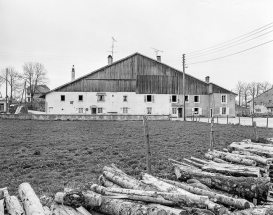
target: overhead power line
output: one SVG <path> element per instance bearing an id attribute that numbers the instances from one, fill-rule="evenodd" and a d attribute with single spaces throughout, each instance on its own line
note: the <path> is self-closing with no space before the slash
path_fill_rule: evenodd
<path id="1" fill-rule="evenodd" d="M 262 27 L 248 33 L 235 38 L 219 44 L 206 48 L 196 51 L 192 52 L 186 53 L 186 55 L 195 55 L 199 53 L 200 52 L 205 52 L 216 47 L 220 46 L 224 44 L 229 43 L 232 41 L 235 41 L 239 39 L 240 38 L 242 38 L 242 39 L 239 40 L 239 41 L 243 39 L 243 38 L 242 37 L 246 38 L 250 36 L 254 35 L 258 33 L 268 29 L 269 28 L 273 27 L 273 26 L 272 23 L 273 25 L 273 22 L 270 23 Z M 265 29 L 262 28 L 264 28 L 268 26 L 270 26 L 270 27 L 269 27 Z M 264 30 L 258 31 L 261 29 L 262 29 Z M 259 32 L 256 32 L 257 31 Z M 254 33 L 255 32 L 257 33 Z"/>
<path id="2" fill-rule="evenodd" d="M 269 43 L 272 42 L 273 42 L 273 40 L 269 40 L 271 41 L 268 41 L 264 43 L 260 44 L 250 48 L 237 52 L 231 54 L 216 58 L 208 60 L 196 62 L 186 64 L 189 65 L 198 64 L 207 62 L 216 60 L 228 57 L 234 55 L 250 50 L 258 47 Z"/>
<path id="3" fill-rule="evenodd" d="M 211 54 L 217 52 L 231 48 L 235 46 L 237 46 L 241 44 L 245 43 L 260 37 L 272 32 L 273 32 L 273 30 L 270 31 L 263 34 L 250 39 L 246 40 L 242 42 L 237 43 L 233 45 L 227 46 L 229 47 L 221 48 L 223 49 L 213 51 L 206 53 L 200 55 L 187 58 L 188 59 L 198 58 L 203 56 Z M 218 47 L 217 49 L 219 49 Z"/>

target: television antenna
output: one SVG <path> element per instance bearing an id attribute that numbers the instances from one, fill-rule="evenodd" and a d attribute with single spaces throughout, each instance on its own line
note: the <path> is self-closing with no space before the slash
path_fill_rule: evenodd
<path id="1" fill-rule="evenodd" d="M 114 52 L 114 42 L 118 42 L 112 37 L 112 48 L 111 46 L 112 50 L 107 52 L 111 52 L 112 53 L 112 57 L 113 59 L 113 54 L 117 52 Z"/>
<path id="2" fill-rule="evenodd" d="M 162 53 L 164 52 L 155 48 L 150 47 L 152 48 L 150 49 L 153 49 L 155 51 L 156 55 L 156 58 L 158 55 L 159 57 L 158 52 L 162 52 Z"/>

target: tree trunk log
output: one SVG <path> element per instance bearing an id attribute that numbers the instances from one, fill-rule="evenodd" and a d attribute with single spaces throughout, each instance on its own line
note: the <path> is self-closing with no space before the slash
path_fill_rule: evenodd
<path id="1" fill-rule="evenodd" d="M 0 202 L 0 215 L 4 215 L 5 210 L 4 209 L 4 199 L 1 199 Z"/>
<path id="2" fill-rule="evenodd" d="M 147 191 L 137 190 L 118 188 L 108 188 L 94 184 L 91 186 L 91 190 L 97 193 L 104 195 L 109 195 L 111 196 L 119 194 L 125 194 L 125 199 L 135 200 L 140 201 L 154 203 L 166 205 L 171 206 L 177 205 L 175 202 L 164 199 L 160 193 L 161 192 L 155 191 Z"/>
<path id="3" fill-rule="evenodd" d="M 75 209 L 77 210 L 77 211 L 81 213 L 81 215 L 93 215 L 91 213 L 82 206 L 79 207 Z"/>
<path id="4" fill-rule="evenodd" d="M 17 197 L 16 196 L 12 196 L 6 195 L 5 198 L 5 203 L 7 210 L 10 215 L 24 215 L 25 213 L 25 212 Z"/>
<path id="5" fill-rule="evenodd" d="M 112 199 L 103 197 L 101 206 L 95 208 L 94 210 L 110 215 L 129 215 L 127 214 L 134 215 L 138 215 L 142 214 L 149 215 L 167 215 L 167 212 L 164 210 L 155 206 L 151 206 L 142 204 L 139 203 L 126 201 L 118 199 Z"/>
<path id="6" fill-rule="evenodd" d="M 45 214 L 46 215 L 51 215 L 52 213 L 50 209 L 48 208 L 50 207 L 44 206 L 43 207 Z"/>
<path id="7" fill-rule="evenodd" d="M 238 165 L 231 164 L 225 163 L 216 163 L 212 162 L 203 166 L 202 169 L 204 171 L 210 172 L 219 173 L 226 175 L 238 176 L 251 177 L 260 177 L 260 170 L 258 167 L 254 167 Z"/>
<path id="8" fill-rule="evenodd" d="M 269 178 L 260 178 L 246 177 L 242 177 L 224 176 L 226 175 L 204 172 L 200 170 L 194 170 L 190 168 L 187 168 L 183 166 L 175 165 L 175 173 L 177 178 L 181 181 L 186 181 L 192 178 L 198 179 L 202 183 L 206 185 L 211 188 L 225 191 L 229 193 L 234 194 L 251 201 L 255 198 L 259 201 L 266 201 L 269 189 Z"/>
<path id="9" fill-rule="evenodd" d="M 236 211 L 229 214 L 231 215 L 272 215 L 273 213 L 273 208 L 262 207 L 260 206 L 261 207 L 256 207 L 240 211 Z"/>
<path id="10" fill-rule="evenodd" d="M 130 176 L 129 176 L 123 172 L 117 171 L 113 168 L 105 166 L 103 169 L 103 176 L 107 179 L 120 186 L 124 188 L 130 189 L 145 190 L 150 190 L 155 191 L 155 188 L 153 188 L 150 186 L 145 184 L 134 178 Z"/>
<path id="11" fill-rule="evenodd" d="M 206 158 L 213 161 L 217 163 L 228 163 L 228 162 L 216 157 L 215 157 L 209 153 L 207 153 L 205 154 L 205 158 Z"/>
<path id="12" fill-rule="evenodd" d="M 56 215 L 82 215 L 82 214 L 72 207 L 60 204 L 55 204 L 53 208 L 53 214 Z"/>
<path id="13" fill-rule="evenodd" d="M 0 188 L 0 200 L 4 198 L 5 191 L 6 193 L 7 191 L 7 187 L 3 188 Z"/>
<path id="14" fill-rule="evenodd" d="M 74 190 L 72 191 L 67 193 L 61 192 L 56 193 L 54 199 L 56 203 L 63 204 L 69 206 L 75 207 L 76 208 L 81 206 L 90 207 L 100 206 L 100 205 L 102 201 L 102 196 L 98 194 L 91 191 L 80 191 Z"/>
<path id="15" fill-rule="evenodd" d="M 45 213 L 42 205 L 39 199 L 36 195 L 30 184 L 26 183 L 21 183 L 23 184 L 20 184 L 18 189 L 19 195 L 23 204 L 24 208 L 26 212 L 26 215 L 44 215 Z"/>
<path id="16" fill-rule="evenodd" d="M 93 210 L 90 210 L 91 214 L 94 215 L 105 215 L 105 213 L 101 213 Z"/>
<path id="17" fill-rule="evenodd" d="M 156 207 L 161 208 L 166 211 L 168 215 L 188 215 L 188 212 L 187 211 L 183 209 L 173 208 L 161 205 L 149 204 L 148 205 L 153 207 L 154 206 L 158 206 Z"/>
<path id="18" fill-rule="evenodd" d="M 215 158 L 219 158 L 223 160 L 239 164 L 249 166 L 256 166 L 256 161 L 242 158 L 230 153 L 227 153 L 214 150 L 215 151 L 208 152 L 208 154 L 210 154 Z"/>
<path id="19" fill-rule="evenodd" d="M 100 175 L 98 179 L 100 185 L 104 186 L 105 187 L 112 187 L 121 188 L 121 186 L 119 186 L 111 181 L 107 180 L 103 175 Z"/>
<path id="20" fill-rule="evenodd" d="M 223 214 L 228 212 L 228 210 L 224 207 L 215 203 L 210 201 L 207 196 L 202 196 L 193 194 L 189 192 L 177 187 L 165 182 L 145 173 L 142 176 L 144 182 L 150 184 L 151 184 L 161 191 L 166 192 L 171 192 L 173 195 L 172 199 L 174 200 L 172 201 L 178 202 L 185 206 L 202 208 L 206 207 L 210 210 L 217 214 Z M 182 194 L 182 196 L 180 195 L 178 199 L 176 194 Z"/>
<path id="21" fill-rule="evenodd" d="M 178 187 L 195 194 L 200 195 L 208 196 L 209 198 L 214 200 L 218 203 L 228 206 L 231 206 L 238 209 L 245 209 L 250 208 L 250 202 L 244 199 L 233 198 L 222 194 L 214 193 L 216 192 L 201 189 L 192 187 L 190 185 L 186 185 L 182 183 L 174 181 L 167 180 L 163 180 L 173 185 Z"/>
<path id="22" fill-rule="evenodd" d="M 232 154 L 235 154 L 237 156 L 248 159 L 253 160 L 260 164 L 266 165 L 270 165 L 272 162 L 273 161 L 269 159 L 258 155 L 256 155 L 252 153 L 245 151 L 232 151 Z"/>
<path id="23" fill-rule="evenodd" d="M 257 155 L 266 157 L 267 158 L 273 158 L 273 147 L 269 146 L 269 144 L 262 144 L 250 142 L 234 142 L 230 144 L 229 149 L 229 150 L 234 151 L 234 150 L 241 151 L 247 151 Z"/>

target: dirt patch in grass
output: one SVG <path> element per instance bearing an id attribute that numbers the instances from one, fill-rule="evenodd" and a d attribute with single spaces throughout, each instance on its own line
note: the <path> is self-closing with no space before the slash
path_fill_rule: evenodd
<path id="1" fill-rule="evenodd" d="M 128 174 L 138 176 L 141 171 L 146 171 L 145 156 L 145 145 L 143 135 L 142 121 L 71 121 L 63 122 L 65 121 L 0 120 L 0 157 L 1 161 L 0 170 L 0 187 L 8 186 L 10 193 L 16 194 L 19 183 L 25 182 L 29 182 L 33 187 L 38 195 L 52 195 L 57 192 L 62 190 L 66 186 L 80 186 L 88 182 L 95 182 L 97 177 L 102 171 L 103 166 L 114 163 Z M 210 125 L 206 123 L 190 122 L 149 121 L 150 137 L 152 156 L 152 173 L 159 176 L 173 176 L 172 168 L 166 158 L 172 158 L 178 160 L 194 156 L 202 158 L 208 149 Z M 215 134 L 216 148 L 221 149 L 234 141 L 239 141 L 246 138 L 251 138 L 253 134 L 252 128 L 235 125 L 220 125 L 215 125 Z M 259 134 L 263 137 L 273 137 L 273 129 L 258 128 Z"/>

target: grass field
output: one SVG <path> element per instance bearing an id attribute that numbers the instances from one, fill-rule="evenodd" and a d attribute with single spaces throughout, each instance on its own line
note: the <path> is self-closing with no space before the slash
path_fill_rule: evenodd
<path id="1" fill-rule="evenodd" d="M 6 186 L 9 188 L 9 192 L 15 194 L 19 184 L 23 182 L 29 182 L 33 187 L 37 194 L 53 195 L 56 191 L 61 191 L 67 184 L 72 185 L 79 186 L 95 180 L 102 171 L 103 166 L 114 163 L 119 167 L 123 169 L 126 173 L 137 176 L 141 171 L 145 171 L 145 145 L 143 135 L 143 127 L 141 121 L 128 121 L 124 122 L 118 121 L 66 121 L 0 120 L 0 188 Z M 149 121 L 150 136 L 152 156 L 152 172 L 156 175 L 173 175 L 172 168 L 166 158 L 172 158 L 178 160 L 192 156 L 194 156 L 202 158 L 208 148 L 209 138 L 210 124 L 205 123 L 189 122 Z M 235 125 L 220 125 L 215 125 L 215 133 L 216 147 L 220 149 L 225 147 L 233 141 L 239 141 L 243 139 L 252 137 L 253 132 L 251 127 L 246 127 Z M 260 128 L 259 131 L 260 136 L 267 137 L 273 137 L 273 129 L 268 129 Z"/>

